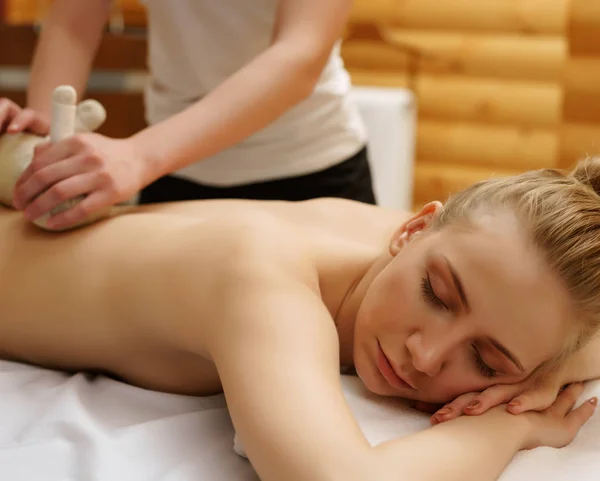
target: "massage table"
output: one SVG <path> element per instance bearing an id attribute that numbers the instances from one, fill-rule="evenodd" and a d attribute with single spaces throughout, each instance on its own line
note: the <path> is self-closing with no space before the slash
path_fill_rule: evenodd
<path id="1" fill-rule="evenodd" d="M 73 375 L 12 362 L 0 361 L 0 479 L 11 481 L 257 481 L 257 477 L 248 461 L 234 452 L 234 431 L 222 396 L 199 398 L 154 392 L 134 387 L 105 377 L 82 374 Z M 596 414 L 582 429 L 572 444 L 562 449 L 541 448 L 518 453 L 502 476 L 500 481 L 529 481 L 536 479 L 547 481 L 597 481 L 600 477 L 600 415 Z M 367 392 L 356 377 L 342 376 L 342 381 L 348 401 L 369 441 L 374 444 L 426 428 L 428 424 L 428 416 L 408 408 L 402 400 L 375 397 Z M 600 394 L 600 382 L 588 383 L 582 398 Z"/>

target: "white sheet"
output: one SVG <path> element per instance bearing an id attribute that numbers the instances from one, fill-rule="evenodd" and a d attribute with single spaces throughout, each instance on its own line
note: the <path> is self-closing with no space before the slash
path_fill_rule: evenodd
<path id="1" fill-rule="evenodd" d="M 136 388 L 102 377 L 92 378 L 80 374 L 73 376 L 14 363 L 0 361 L 0 478 L 9 481 L 115 481 L 254 481 L 258 479 L 247 461 L 234 453 L 232 446 L 234 432 L 222 397 L 196 398 L 151 392 Z M 600 416 L 596 415 L 586 426 L 572 445 L 561 450 L 543 449 L 519 454 L 503 476 L 502 481 L 528 481 L 541 478 L 546 481 L 597 480 L 600 472 Z M 373 444 L 391 437 L 408 433 L 427 427 L 427 417 L 406 409 L 398 401 L 375 398 L 366 393 L 357 378 L 343 377 L 347 397 L 354 412 L 358 414 L 365 433 Z M 589 385 L 584 396 L 600 393 L 600 382 Z"/>

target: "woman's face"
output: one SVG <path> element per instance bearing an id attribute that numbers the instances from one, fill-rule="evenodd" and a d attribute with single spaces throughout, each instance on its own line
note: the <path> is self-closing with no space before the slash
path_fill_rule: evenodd
<path id="1" fill-rule="evenodd" d="M 449 226 L 433 231 L 423 230 L 418 216 L 401 228 L 390 245 L 391 260 L 367 288 L 357 314 L 355 329 L 354 359 L 356 370 L 368 389 L 378 394 L 398 396 L 431 402 L 446 402 L 465 392 L 479 391 L 494 384 L 514 383 L 523 380 L 537 367 L 560 352 L 574 328 L 568 291 L 530 244 L 512 214 L 506 212 L 495 216 L 481 216 L 469 226 Z M 419 215 L 425 220 L 430 213 L 424 209 Z"/>

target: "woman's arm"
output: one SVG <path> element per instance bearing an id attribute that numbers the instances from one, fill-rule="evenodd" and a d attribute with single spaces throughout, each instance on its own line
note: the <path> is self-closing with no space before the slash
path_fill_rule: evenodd
<path id="1" fill-rule="evenodd" d="M 478 418 L 465 418 L 372 448 L 360 430 L 344 398 L 339 372 L 338 339 L 333 322 L 317 294 L 305 285 L 263 268 L 260 280 L 239 276 L 239 286 L 227 291 L 230 301 L 220 307 L 213 318 L 218 319 L 209 335 L 209 350 L 217 366 L 234 425 L 251 462 L 262 480 L 314 481 L 329 480 L 360 481 L 388 481 L 491 480 L 496 478 L 517 451 L 528 444 L 531 431 L 528 415 L 513 416 L 498 408 Z"/>
<path id="2" fill-rule="evenodd" d="M 49 117 L 51 113 L 51 99 L 53 90 L 58 86 L 64 84 L 72 85 L 81 97 L 84 93 L 94 57 L 102 36 L 103 29 L 109 17 L 111 0 L 54 0 L 48 14 L 43 24 L 31 67 L 31 77 L 28 90 L 28 107 Z"/>
<path id="3" fill-rule="evenodd" d="M 209 156 L 233 145 L 268 125 L 309 95 L 312 91 L 328 59 L 334 44 L 339 38 L 346 23 L 352 4 L 352 0 L 281 0 L 271 46 L 197 103 L 181 113 L 141 132 L 132 138 L 145 164 L 144 184 L 166 174 Z"/>

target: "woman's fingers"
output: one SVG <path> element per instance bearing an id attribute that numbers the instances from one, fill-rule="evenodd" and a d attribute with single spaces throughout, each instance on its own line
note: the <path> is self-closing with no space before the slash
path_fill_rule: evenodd
<path id="1" fill-rule="evenodd" d="M 480 394 L 476 392 L 464 394 L 458 397 L 450 403 L 447 404 L 431 416 L 430 421 L 433 425 L 443 422 L 449 421 L 458 417 L 463 414 L 464 409 Z"/>
<path id="2" fill-rule="evenodd" d="M 524 387 L 520 382 L 519 384 L 505 385 L 495 385 L 488 388 L 471 401 L 464 409 L 464 414 L 471 415 L 480 415 L 486 412 L 487 410 L 505 403 L 512 399 L 523 391 Z"/>
<path id="3" fill-rule="evenodd" d="M 573 441 L 583 424 L 594 414 L 597 403 L 597 398 L 589 399 L 577 408 L 573 408 L 583 391 L 583 385 L 578 383 L 570 386 L 558 396 L 555 402 L 547 409 L 541 412 L 527 412 L 519 415 L 531 421 L 531 428 L 529 432 L 529 438 L 523 447 L 528 450 L 541 446 L 548 446 L 558 448 L 564 447 Z"/>
<path id="4" fill-rule="evenodd" d="M 594 413 L 597 406 L 598 399 L 594 397 L 589 399 L 578 407 L 574 409 L 567 415 L 566 419 L 568 424 L 568 428 L 571 432 L 574 438 L 576 434 L 583 425 Z"/>
<path id="5" fill-rule="evenodd" d="M 577 400 L 582 393 L 584 389 L 583 383 L 576 383 L 569 386 L 561 393 L 558 396 L 553 404 L 549 406 L 546 412 L 563 417 L 567 415 L 571 411 Z"/>
<path id="6" fill-rule="evenodd" d="M 510 401 L 506 409 L 513 414 L 518 414 L 527 411 L 543 411 L 552 405 L 557 398 L 559 393 L 559 389 L 552 387 L 533 389 L 525 392 L 519 395 Z"/>

